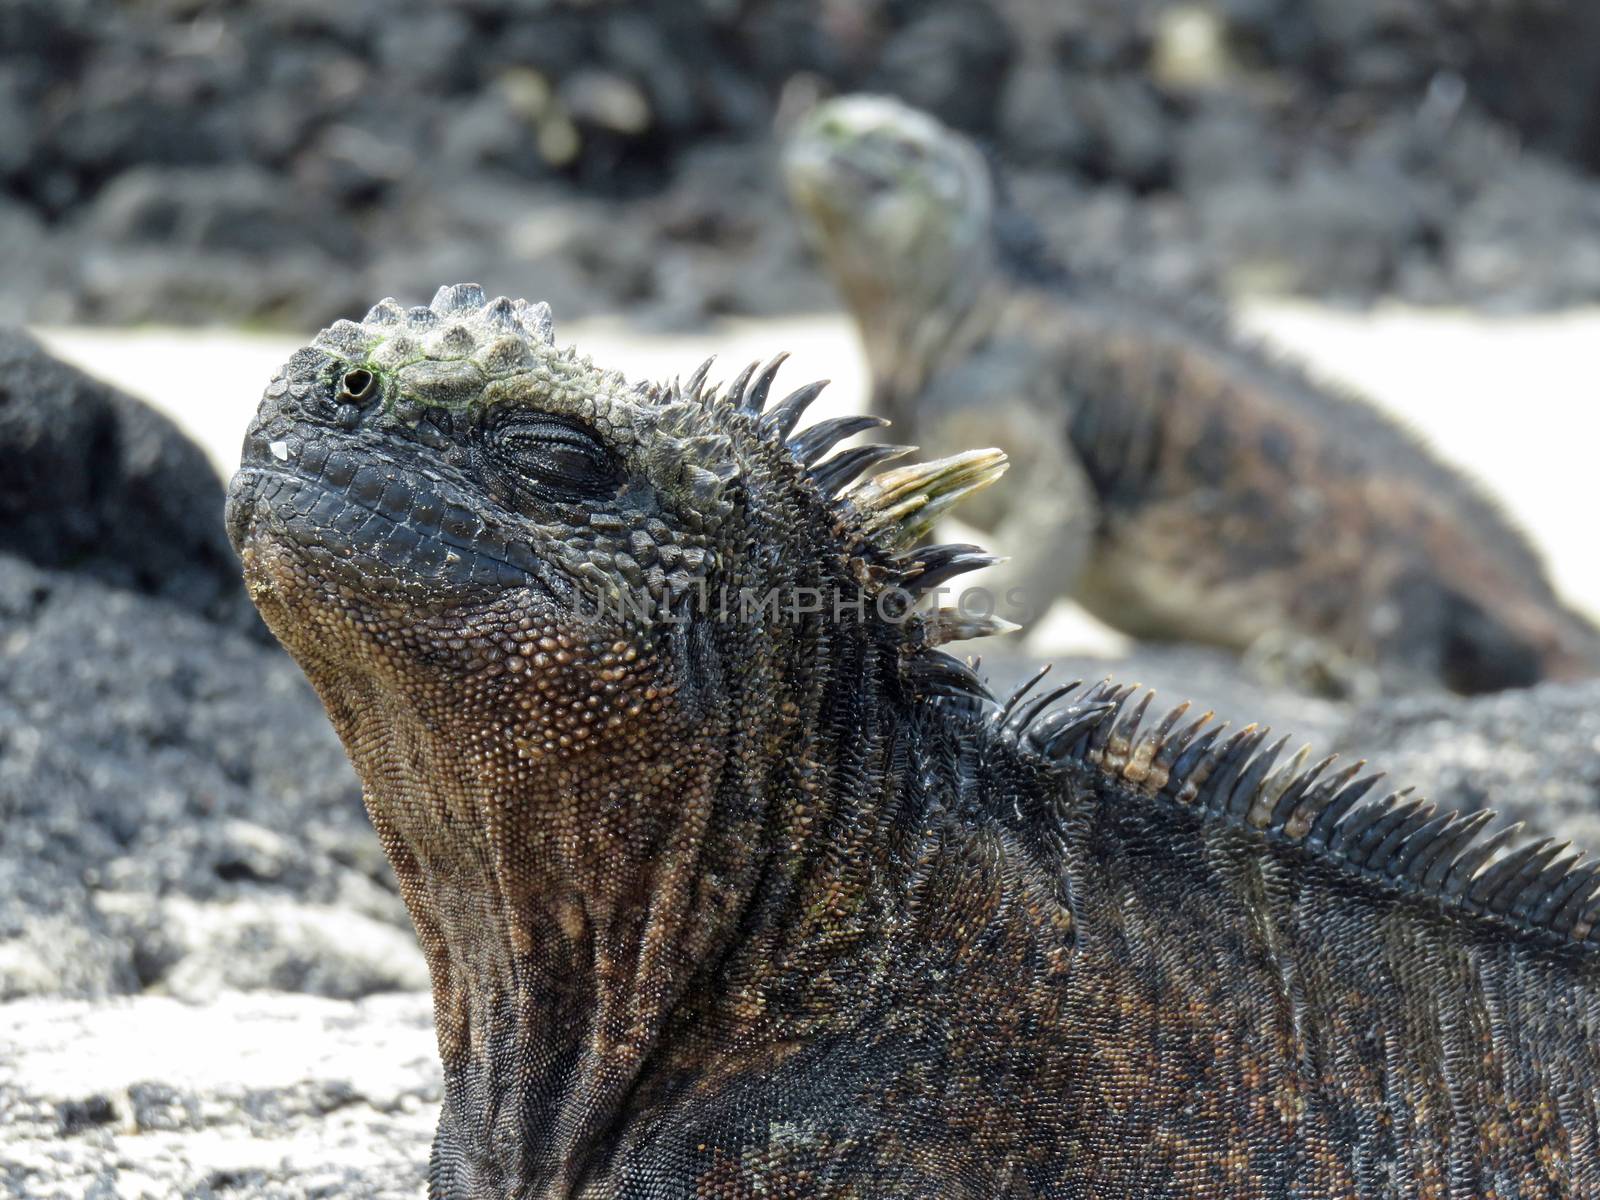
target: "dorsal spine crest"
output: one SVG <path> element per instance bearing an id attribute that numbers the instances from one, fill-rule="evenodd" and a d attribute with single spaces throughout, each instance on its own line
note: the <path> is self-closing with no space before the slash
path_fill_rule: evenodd
<path id="1" fill-rule="evenodd" d="M 1375 800 L 1365 799 L 1382 775 L 1361 775 L 1363 761 L 1327 776 L 1334 755 L 1305 768 L 1309 747 L 1301 748 L 1283 770 L 1272 770 L 1290 739 L 1280 738 L 1264 748 L 1269 730 L 1249 725 L 1225 738 L 1226 724 L 1213 724 L 1210 712 L 1179 730 L 1189 704 L 1180 704 L 1147 729 L 1154 693 L 1108 681 L 1059 689 L 1023 709 L 1019 703 L 1043 675 L 1039 673 L 1002 705 L 990 698 L 984 715 L 992 731 L 1059 765 L 1077 764 L 1097 770 L 1145 801 L 1165 802 L 1269 842 L 1296 849 L 1388 889 L 1435 900 L 1443 909 L 1483 917 L 1522 935 L 1559 943 L 1600 942 L 1600 865 L 1553 838 L 1535 838 L 1509 849 L 1521 834 L 1520 823 L 1484 837 L 1493 812 L 1441 812 L 1406 788 Z"/>

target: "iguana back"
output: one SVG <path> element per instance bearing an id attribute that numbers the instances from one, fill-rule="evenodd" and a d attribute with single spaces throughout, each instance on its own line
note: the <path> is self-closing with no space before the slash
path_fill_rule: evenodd
<path id="1" fill-rule="evenodd" d="M 808 923 L 791 909 L 762 914 L 786 934 L 708 972 L 669 1037 L 656 1081 L 642 1084 L 605 1178 L 621 1190 L 662 1160 L 686 1164 L 739 1129 L 737 1160 L 761 1163 L 760 1177 L 806 1181 L 792 1195 L 1019 1197 L 1574 1197 L 1600 1195 L 1600 960 L 1592 940 L 1595 878 L 1552 843 L 1532 843 L 1482 868 L 1511 839 L 1482 839 L 1485 817 L 1462 819 L 1401 795 L 1373 802 L 1351 772 L 1288 770 L 1271 777 L 1260 730 L 1224 740 L 1177 721 L 1148 721 L 1124 688 L 1082 688 L 1032 720 L 1005 722 L 993 708 L 953 722 L 948 712 L 912 735 L 924 772 L 884 781 L 903 801 L 901 836 L 839 868 L 874 876 L 846 898 L 867 909 Z M 723 1017 L 730 980 L 782 998 L 752 1024 Z"/>

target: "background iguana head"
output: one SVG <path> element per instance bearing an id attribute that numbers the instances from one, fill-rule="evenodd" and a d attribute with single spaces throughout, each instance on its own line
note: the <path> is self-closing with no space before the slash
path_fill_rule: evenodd
<path id="1" fill-rule="evenodd" d="M 880 381 L 894 357 L 931 352 L 981 295 L 994 261 L 995 192 L 991 170 L 976 146 L 929 115 L 885 96 L 847 96 L 822 103 L 800 122 L 785 147 L 783 165 L 788 191 L 808 236 L 860 324 Z"/>

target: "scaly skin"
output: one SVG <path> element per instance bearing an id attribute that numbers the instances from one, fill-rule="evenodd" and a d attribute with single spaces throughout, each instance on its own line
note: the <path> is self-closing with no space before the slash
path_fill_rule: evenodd
<path id="1" fill-rule="evenodd" d="M 898 1197 L 1575 1196 L 1600 1194 L 1600 968 L 1595 874 L 1542 847 L 1492 860 L 1505 844 L 1402 796 L 1372 804 L 1352 773 L 1274 765 L 1260 730 L 1222 738 L 1203 721 L 1144 722 L 1145 701 L 1109 685 L 997 702 L 938 643 L 995 627 L 901 602 L 990 559 L 968 547 L 914 547 L 945 507 L 999 475 L 1001 457 L 982 451 L 851 482 L 876 452 L 822 455 L 848 425 L 792 432 L 811 387 L 764 411 L 776 364 L 714 396 L 699 375 L 683 387 L 635 388 L 554 346 L 546 310 L 460 286 L 407 313 L 390 302 L 322 334 L 269 385 L 230 494 L 229 523 L 255 603 L 314 683 L 358 770 L 431 968 L 445 1089 L 429 1192 L 440 1200 L 570 1197 Z M 757 601 L 744 611 L 709 600 L 724 589 Z"/>
<path id="2" fill-rule="evenodd" d="M 991 533 L 1013 561 L 991 579 L 997 593 L 1019 588 L 1024 618 L 1069 593 L 1111 625 L 1140 637 L 1194 640 L 1242 650 L 1263 643 L 1309 645 L 1390 687 L 1444 686 L 1469 694 L 1600 671 L 1600 631 L 1560 603 L 1526 540 L 1464 479 L 1364 403 L 1326 387 L 1236 336 L 1217 319 L 1101 281 L 1074 278 L 1044 263 L 1023 218 L 997 204 L 990 168 L 966 139 L 894 100 L 852 96 L 823 104 L 800 125 L 786 150 L 785 171 L 796 209 L 860 327 L 874 379 L 874 406 L 926 452 L 981 441 L 1005 448 L 1022 480 L 964 515 Z"/>

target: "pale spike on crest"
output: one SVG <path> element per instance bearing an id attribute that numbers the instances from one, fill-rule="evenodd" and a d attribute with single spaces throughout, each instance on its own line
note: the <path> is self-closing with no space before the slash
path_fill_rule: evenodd
<path id="1" fill-rule="evenodd" d="M 516 302 L 517 315 L 523 326 L 530 335 L 542 339 L 547 345 L 555 346 L 555 334 L 552 310 L 547 302 L 530 303 L 520 300 Z"/>
<path id="2" fill-rule="evenodd" d="M 970 616 L 963 614 L 956 608 L 941 608 L 924 617 L 923 626 L 927 644 L 931 646 L 945 645 L 951 642 L 1007 634 L 1021 630 L 1021 626 L 995 615 Z"/>
<path id="3" fill-rule="evenodd" d="M 995 448 L 970 451 L 935 461 L 894 469 L 859 483 L 844 493 L 860 515 L 863 527 L 868 535 L 892 550 L 907 548 L 921 540 L 944 513 L 966 496 L 998 481 L 1009 463 L 1004 452 Z"/>
<path id="4" fill-rule="evenodd" d="M 482 286 L 473 282 L 450 285 L 440 285 L 427 308 L 439 316 L 452 316 L 458 314 L 475 312 L 485 306 L 487 298 Z"/>

